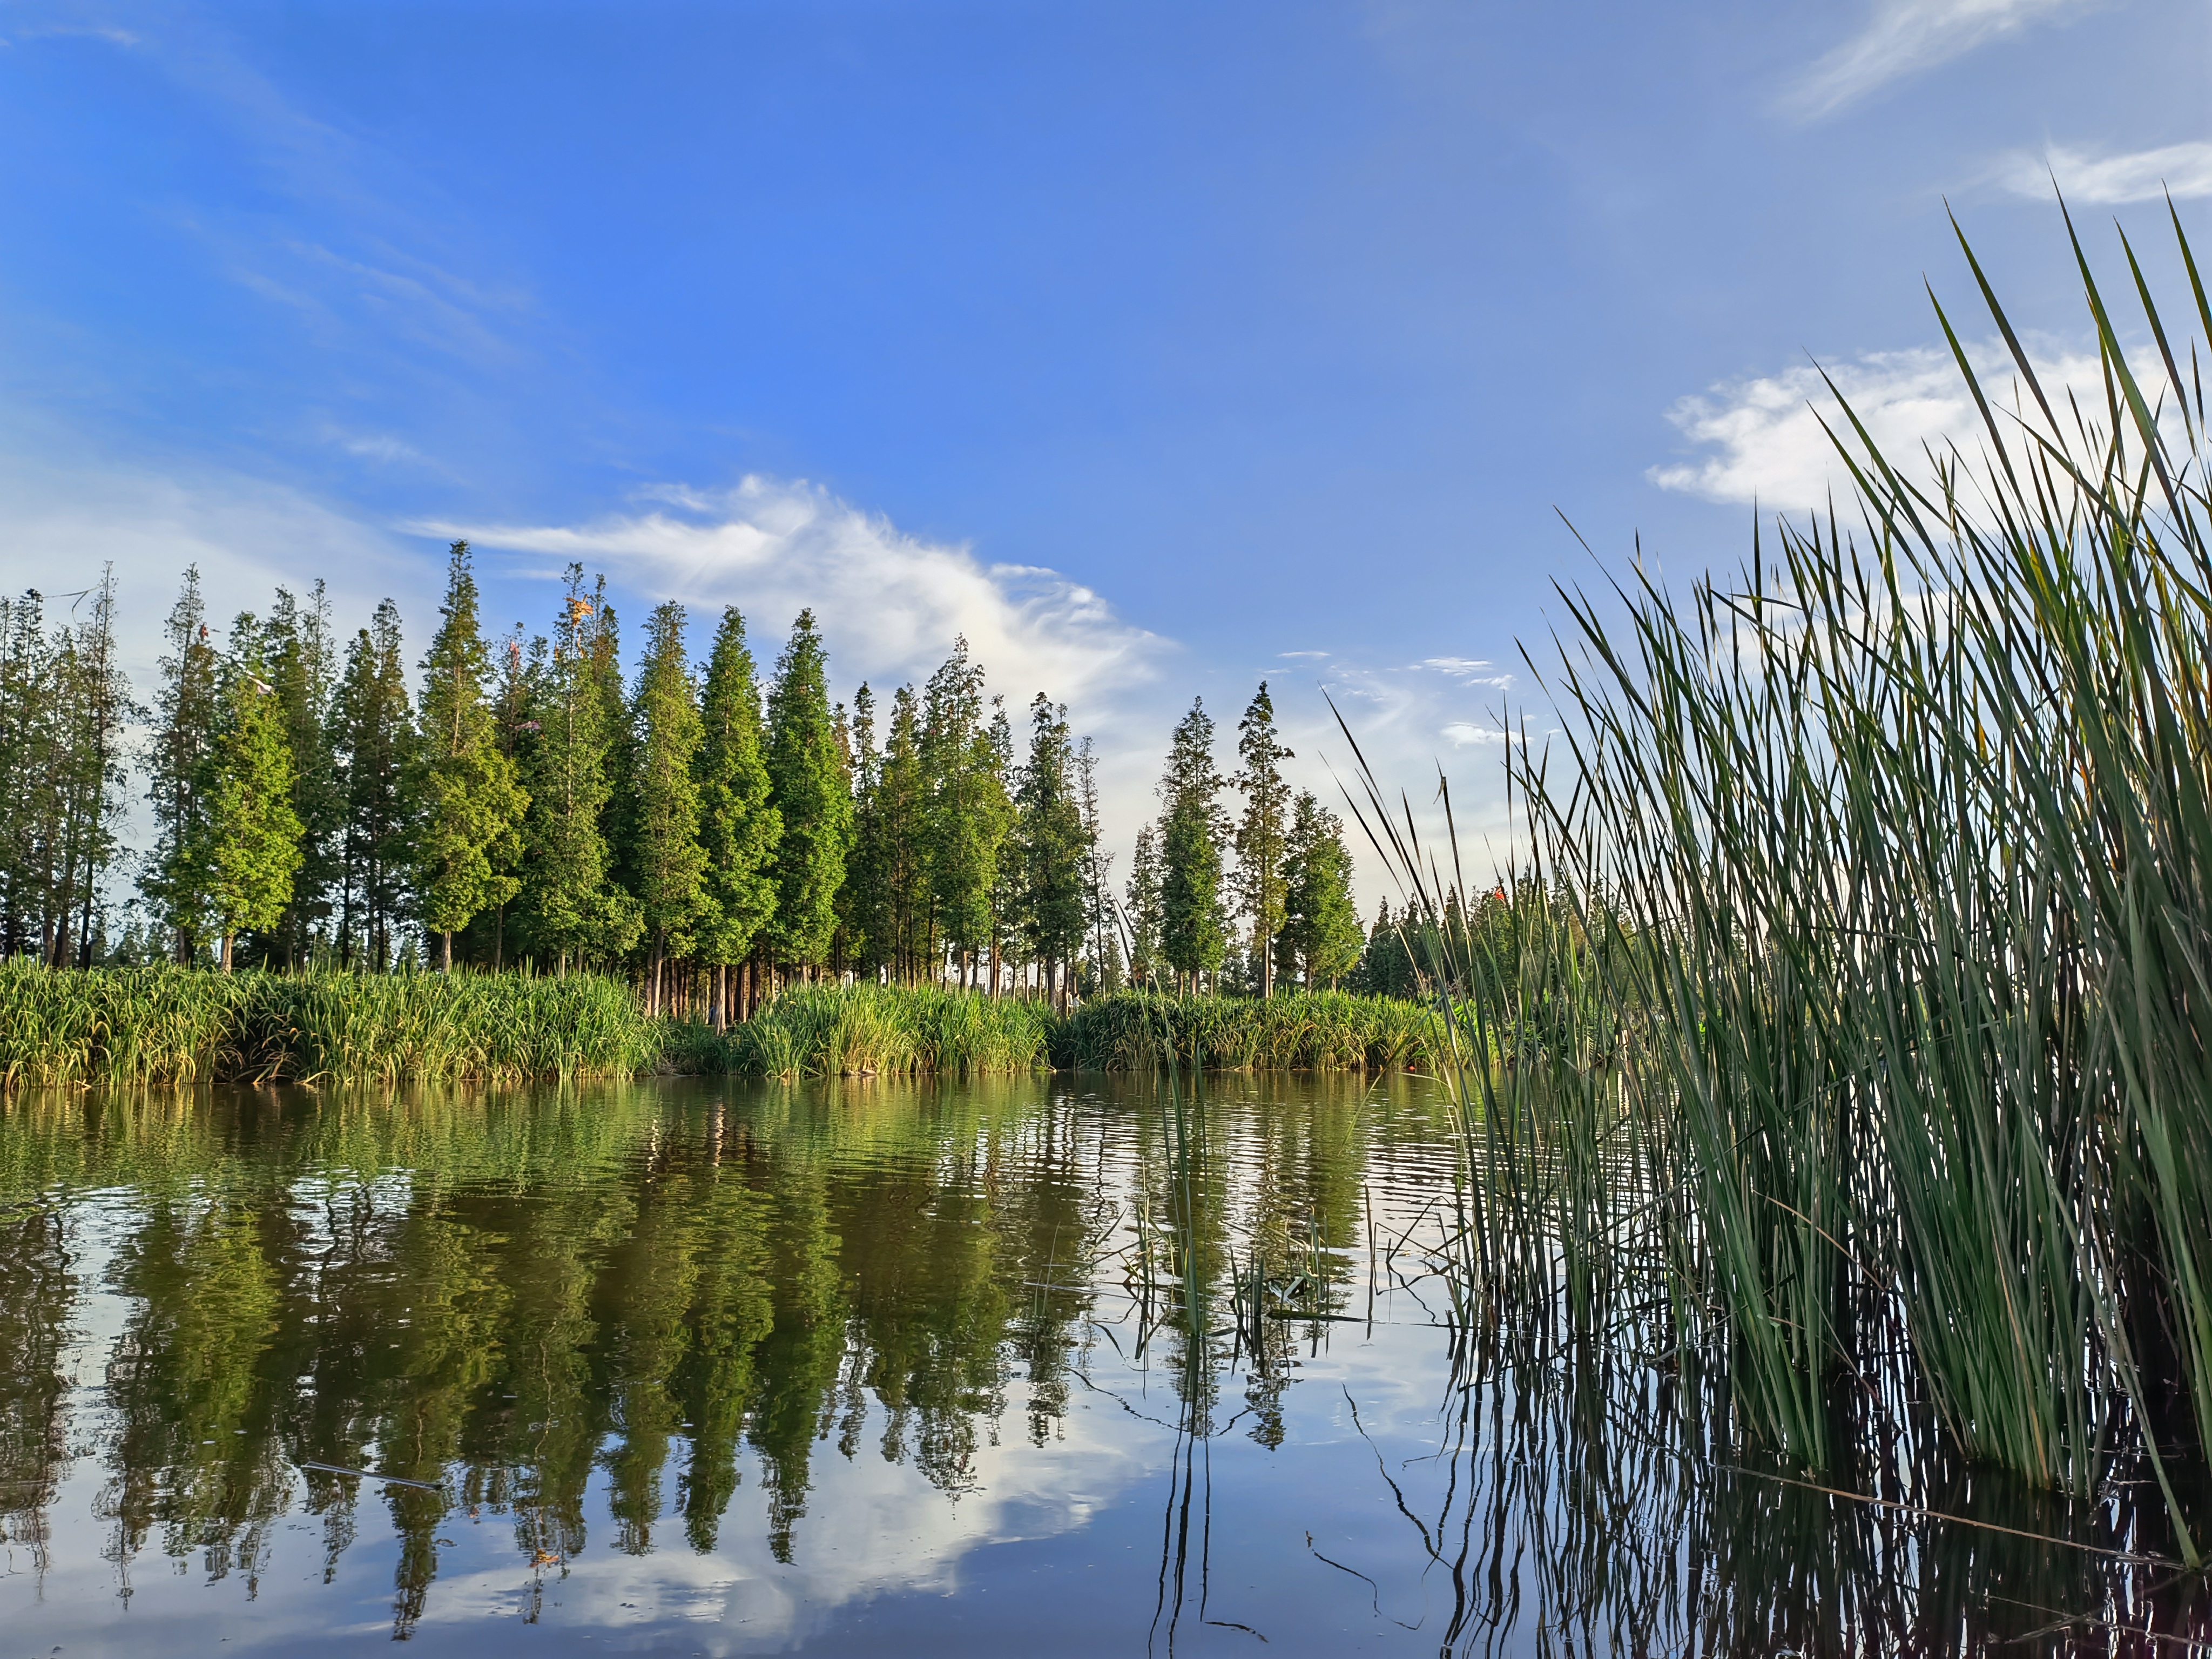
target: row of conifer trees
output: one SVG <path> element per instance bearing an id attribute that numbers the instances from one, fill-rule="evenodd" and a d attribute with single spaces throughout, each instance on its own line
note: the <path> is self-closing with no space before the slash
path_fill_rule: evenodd
<path id="1" fill-rule="evenodd" d="M 1338 983 L 1364 952 L 1340 822 L 1311 795 L 1291 791 L 1265 683 L 1238 723 L 1235 772 L 1217 769 L 1212 720 L 1198 702 L 1175 730 L 1155 821 L 1139 832 L 1127 881 L 1112 891 L 1091 742 L 1074 738 L 1065 707 L 1038 693 L 1021 732 L 962 641 L 925 684 L 833 702 L 816 620 L 803 611 L 770 673 L 758 672 L 739 611 L 726 608 L 697 664 L 680 603 L 653 611 L 634 671 L 626 676 L 614 606 L 572 565 L 549 635 L 485 637 L 468 544 L 453 545 L 440 623 L 411 682 L 397 609 L 388 599 L 341 646 L 321 583 L 214 633 L 195 569 L 167 618 L 159 686 L 143 708 L 114 662 L 112 575 L 50 626 L 39 593 L 0 604 L 0 950 L 60 966 L 134 959 L 387 971 L 413 961 L 631 974 L 653 1006 L 741 1017 L 777 981 L 844 975 L 1069 996 L 1122 982 L 1254 990 Z M 133 857 L 117 845 L 134 759 L 152 812 L 151 843 Z M 137 866 L 131 926 L 112 938 L 103 896 L 126 861 Z"/>

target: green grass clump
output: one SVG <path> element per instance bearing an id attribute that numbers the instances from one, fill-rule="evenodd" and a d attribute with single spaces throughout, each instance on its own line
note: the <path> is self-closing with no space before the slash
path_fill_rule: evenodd
<path id="1" fill-rule="evenodd" d="M 935 988 L 908 988 L 861 985 L 848 988 L 800 987 L 787 990 L 729 1032 L 718 1068 L 739 1074 L 787 1079 L 811 1076 L 922 1073 L 1001 1073 L 1037 1069 L 1050 1065 L 1050 1038 L 1057 1020 L 1046 1005 Z"/>
<path id="2" fill-rule="evenodd" d="M 1297 993 L 1264 999 L 1194 997 L 1129 992 L 1088 1001 L 1076 1009 L 1054 1042 L 1055 1060 L 1073 1070 L 1143 1070 L 1168 1063 L 1202 1069 L 1435 1069 L 1444 1056 L 1444 1028 L 1431 1008 L 1419 1003 L 1334 992 Z"/>
<path id="3" fill-rule="evenodd" d="M 1256 1000 L 1121 994 L 1087 1003 L 1063 1019 L 1048 1004 L 938 988 L 792 987 L 724 1034 L 693 1020 L 649 1018 L 629 985 L 599 975 L 211 973 L 174 967 L 55 971 L 16 962 L 0 965 L 0 1086 L 246 1082 L 378 1084 L 670 1073 L 739 1075 L 786 1079 L 838 1075 L 1006 1074 L 1041 1069 L 1131 1070 L 1164 1064 L 1170 1040 L 1176 1064 L 1209 1068 L 1434 1069 L 1443 1056 L 1437 1017 L 1420 1004 L 1328 993 Z"/>
<path id="4" fill-rule="evenodd" d="M 661 1053 L 662 1032 L 626 984 L 597 975 L 533 976 L 516 974 L 375 976 L 313 974 L 299 976 L 256 975 L 255 1010 L 266 1053 L 283 1055 L 281 1073 L 295 1080 L 384 1083 L 629 1074 L 653 1066 Z"/>
<path id="5" fill-rule="evenodd" d="M 624 984 L 599 976 L 278 975 L 256 972 L 222 975 L 170 966 L 58 972 L 17 962 L 0 965 L 0 1085 L 28 1085 L 185 1084 L 210 1081 L 395 1082 L 625 1074 L 655 1066 L 663 1035 Z"/>
<path id="6" fill-rule="evenodd" d="M 58 1086 L 91 1083 L 171 1084 L 210 1080 L 231 1069 L 246 1006 L 252 995 L 249 976 L 222 976 L 162 967 L 88 971 L 52 971 L 22 960 L 0 963 L 0 1086 Z"/>

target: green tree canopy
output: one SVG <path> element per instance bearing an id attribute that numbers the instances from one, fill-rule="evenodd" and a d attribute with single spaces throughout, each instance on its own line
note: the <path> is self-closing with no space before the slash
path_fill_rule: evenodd
<path id="1" fill-rule="evenodd" d="M 529 947 L 564 973 L 571 963 L 619 958 L 635 945 L 644 925 L 637 900 L 611 879 L 611 856 L 603 825 L 611 789 L 607 764 L 611 744 L 597 668 L 602 614 L 595 600 L 584 597 L 582 566 L 571 564 L 556 620 L 554 637 L 538 672 L 531 706 L 536 729 L 525 749 L 529 806 L 524 830 L 528 852 L 520 896 L 521 923 Z"/>
<path id="2" fill-rule="evenodd" d="M 805 969 L 825 965 L 837 920 L 836 908 L 853 836 L 853 805 L 847 760 L 827 696 L 825 654 L 810 609 L 801 611 L 779 662 L 769 700 L 767 764 L 773 793 L 783 821 L 775 866 L 778 900 L 772 938 L 783 962 Z"/>
<path id="3" fill-rule="evenodd" d="M 635 770 L 633 856 L 640 902 L 651 948 L 648 1006 L 656 1013 L 661 1006 L 661 979 L 665 962 L 692 952 L 695 928 L 709 909 L 705 878 L 708 856 L 701 841 L 701 805 L 695 769 L 704 734 L 693 680 L 684 653 L 685 609 L 672 600 L 657 607 L 648 618 L 646 650 L 631 709 Z"/>
<path id="4" fill-rule="evenodd" d="M 1350 891 L 1352 858 L 1343 839 L 1341 821 L 1306 790 L 1297 796 L 1286 844 L 1287 915 L 1279 938 L 1291 972 L 1303 971 L 1308 988 L 1334 985 L 1359 964 L 1365 939 Z"/>
<path id="5" fill-rule="evenodd" d="M 1064 1006 L 1067 990 L 1059 969 L 1079 954 L 1088 927 L 1090 837 L 1080 811 L 1074 747 L 1065 708 L 1038 692 L 1031 704 L 1031 744 L 1016 793 L 1018 847 L 1023 876 L 1024 926 L 1030 948 L 1044 968 L 1047 984 Z"/>
<path id="6" fill-rule="evenodd" d="M 400 619 L 395 604 L 386 598 L 376 608 L 371 627 L 361 629 L 349 647 L 336 697 L 332 724 L 343 805 L 339 940 L 341 962 L 354 965 L 357 929 L 361 963 L 377 971 L 388 970 L 394 958 L 393 929 L 408 917 L 408 876 L 413 863 L 414 804 L 411 793 L 417 744 L 406 683 Z"/>
<path id="7" fill-rule="evenodd" d="M 163 626 L 167 652 L 159 663 L 163 682 L 156 696 L 155 728 L 148 758 L 149 799 L 155 817 L 156 838 L 140 886 L 173 933 L 177 960 L 190 963 L 208 933 L 210 899 L 194 851 L 202 842 L 206 804 L 201 790 L 204 768 L 215 739 L 219 706 L 218 653 L 210 639 L 197 565 L 185 571 L 182 588 Z"/>
<path id="8" fill-rule="evenodd" d="M 1245 803 L 1235 831 L 1238 907 L 1248 925 L 1250 953 L 1262 996 L 1273 991 L 1273 941 L 1282 927 L 1286 909 L 1290 791 L 1279 763 L 1293 754 L 1278 740 L 1272 699 L 1264 680 L 1238 724 L 1239 768 L 1233 781 Z"/>
<path id="9" fill-rule="evenodd" d="M 1161 840 L 1162 874 L 1161 955 L 1177 974 L 1194 976 L 1219 969 L 1227 946 L 1222 907 L 1222 846 L 1227 830 L 1217 796 L 1225 782 L 1216 771 L 1212 753 L 1214 726 L 1199 698 L 1175 730 L 1167 769 L 1158 791 L 1164 808 Z"/>
<path id="10" fill-rule="evenodd" d="M 302 826 L 293 805 L 294 770 L 283 700 L 266 677 L 260 629 L 251 616 L 241 616 L 234 632 L 233 649 L 222 669 L 216 732 L 203 764 L 200 790 L 205 805 L 191 855 L 221 947 L 221 968 L 231 971 L 234 937 L 243 929 L 272 930 L 283 916 L 301 860 Z"/>
<path id="11" fill-rule="evenodd" d="M 425 681 L 418 708 L 421 737 L 421 826 L 416 846 L 416 878 L 423 926 L 441 937 L 440 969 L 451 969 L 453 936 L 481 911 L 512 899 L 520 884 L 511 872 L 521 854 L 520 827 L 528 803 L 512 761 L 502 750 L 485 691 L 491 666 L 478 625 L 478 595 L 465 540 L 453 544 L 441 624 L 422 665 Z"/>
<path id="12" fill-rule="evenodd" d="M 764 749 L 759 687 L 741 616 L 736 607 L 726 607 L 718 627 L 708 666 L 702 700 L 702 739 L 698 758 L 702 842 L 707 853 L 706 889 L 710 905 L 699 930 L 702 959 L 719 966 L 742 963 L 773 917 L 777 896 L 773 865 L 782 831 L 781 815 L 773 799 Z"/>

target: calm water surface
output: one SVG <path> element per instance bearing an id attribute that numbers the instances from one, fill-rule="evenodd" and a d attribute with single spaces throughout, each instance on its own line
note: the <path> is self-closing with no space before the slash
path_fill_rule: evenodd
<path id="1" fill-rule="evenodd" d="M 1773 1483 L 1685 1477 L 1682 1456 L 1576 1432 L 1595 1403 L 1528 1376 L 1472 1383 L 1428 1250 L 1451 1212 L 1454 1158 L 1424 1080 L 1281 1078 L 1215 1085 L 1178 1162 L 1171 1116 L 1146 1084 L 1038 1079 L 933 1085 L 861 1080 L 794 1087 L 677 1081 L 383 1098 L 289 1091 L 23 1098 L 0 1107 L 0 1656 L 371 1650 L 398 1638 L 433 1651 L 954 1654 L 1669 1652 L 1977 1644 L 2043 1622 L 2001 1604 L 2083 1606 L 2106 1592 L 2076 1553 L 1985 1537 L 1932 1553 L 1919 1535 Z M 1666 1376 L 1625 1352 L 1605 1410 L 1664 1401 Z M 1959 1495 L 2021 1519 L 2018 1494 Z"/>

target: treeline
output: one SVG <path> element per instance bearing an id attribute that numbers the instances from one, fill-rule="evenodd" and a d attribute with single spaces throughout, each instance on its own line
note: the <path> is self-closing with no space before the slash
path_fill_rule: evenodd
<path id="1" fill-rule="evenodd" d="M 1036 995 L 1057 1004 L 1122 986 L 1267 993 L 1358 979 L 1367 940 L 1353 908 L 1341 823 L 1311 795 L 1291 791 L 1265 683 L 1238 721 L 1234 772 L 1218 769 L 1213 721 L 1197 701 L 1174 732 L 1158 802 L 1118 894 L 1101 847 L 1096 754 L 1042 692 L 1018 723 L 961 641 L 926 683 L 834 702 L 813 613 L 802 611 L 770 671 L 760 672 L 740 612 L 725 608 L 698 661 L 682 604 L 653 609 L 634 671 L 626 675 L 615 607 L 572 565 L 548 634 L 485 636 L 468 544 L 453 544 L 439 624 L 411 678 L 398 609 L 387 599 L 350 641 L 340 641 L 321 582 L 213 631 L 196 568 L 170 611 L 151 708 L 138 708 L 112 659 L 113 580 L 95 589 L 86 621 L 48 628 L 36 592 L 0 611 L 7 646 L 0 714 L 4 952 L 59 966 L 163 960 L 222 968 L 532 966 L 628 975 L 653 1012 L 741 1019 L 782 983 L 850 976 Z M 133 861 L 137 896 L 121 933 L 110 930 L 101 895 L 124 860 L 115 836 L 129 785 L 122 733 L 131 728 L 155 833 Z"/>

